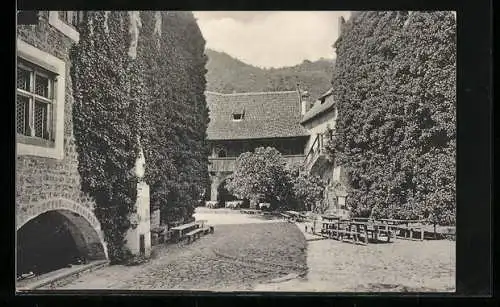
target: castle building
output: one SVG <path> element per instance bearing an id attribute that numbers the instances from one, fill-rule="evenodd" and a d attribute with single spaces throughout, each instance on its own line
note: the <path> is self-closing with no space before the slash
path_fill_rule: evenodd
<path id="1" fill-rule="evenodd" d="M 305 149 L 306 155 L 303 164 L 304 171 L 310 174 L 320 177 L 326 186 L 323 204 L 320 204 L 321 211 L 326 214 L 346 216 L 347 212 L 346 202 L 348 181 L 343 168 L 339 166 L 335 163 L 335 154 L 332 156 L 327 152 L 325 147 L 330 139 L 330 134 L 334 134 L 336 130 L 336 124 L 338 113 L 338 109 L 333 98 L 333 89 L 330 89 L 320 97 L 305 114 L 301 121 L 301 125 L 309 131 L 310 137 Z"/>
<path id="2" fill-rule="evenodd" d="M 332 214 L 345 214 L 346 209 L 345 205 L 347 180 L 341 167 L 336 166 L 334 161 L 326 154 L 325 147 L 328 133 L 334 133 L 338 111 L 333 100 L 331 89 L 321 96 L 313 104 L 308 99 L 308 93 L 299 89 L 295 91 L 246 93 L 223 94 L 211 92 L 206 92 L 207 104 L 210 111 L 210 120 L 207 132 L 211 153 L 209 160 L 209 170 L 211 182 L 207 200 L 223 202 L 236 199 L 225 190 L 226 179 L 234 170 L 236 160 L 241 153 L 252 151 L 258 147 L 274 147 L 291 163 L 302 166 L 303 171 L 319 177 L 325 182 L 326 187 L 323 203 L 319 204 L 319 211 Z"/>
<path id="3" fill-rule="evenodd" d="M 227 194 L 225 187 L 226 179 L 234 170 L 236 160 L 241 153 L 251 151 L 259 147 L 274 147 L 291 163 L 302 163 L 305 157 L 304 150 L 309 138 L 309 133 L 300 123 L 305 110 L 299 91 L 284 91 L 280 92 L 266 92 L 225 94 L 210 92 L 205 92 L 210 116 L 210 120 L 207 132 L 207 139 L 212 152 L 209 158 L 209 169 L 211 185 L 206 198 L 215 201 L 222 201 L 231 200 L 231 195 Z"/>
<path id="4" fill-rule="evenodd" d="M 83 17 L 82 12 L 70 11 L 40 11 L 36 12 L 19 12 L 17 30 L 17 55 L 15 116 L 16 144 L 15 183 L 16 187 L 15 208 L 16 212 L 17 262 L 17 274 L 32 272 L 40 274 L 65 266 L 77 257 L 89 260 L 104 260 L 108 258 L 107 247 L 99 220 L 94 213 L 95 203 L 91 197 L 81 191 L 80 176 L 78 170 L 78 160 L 73 131 L 73 93 L 70 71 L 70 50 L 79 40 L 78 24 Z"/>

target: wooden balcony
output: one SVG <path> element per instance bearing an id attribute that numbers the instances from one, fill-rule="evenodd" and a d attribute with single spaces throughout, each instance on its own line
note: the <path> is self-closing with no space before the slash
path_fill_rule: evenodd
<path id="1" fill-rule="evenodd" d="M 209 172 L 233 172 L 235 167 L 237 157 L 226 157 L 222 158 L 218 157 L 209 157 Z M 285 155 L 283 156 L 287 161 L 289 163 L 296 163 L 300 165 L 304 160 L 304 155 Z"/>

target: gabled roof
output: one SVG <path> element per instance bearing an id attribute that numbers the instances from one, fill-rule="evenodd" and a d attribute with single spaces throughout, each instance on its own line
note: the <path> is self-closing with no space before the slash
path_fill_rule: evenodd
<path id="1" fill-rule="evenodd" d="M 277 138 L 305 136 L 309 135 L 308 131 L 300 125 L 301 115 L 301 105 L 297 91 L 284 91 L 282 92 L 262 92 L 246 93 L 224 94 L 212 92 L 205 92 L 208 108 L 209 108 L 210 120 L 207 131 L 208 136 L 208 140 L 234 140 L 268 138 Z M 233 113 L 243 113 L 243 119 L 237 121 L 233 120 Z"/>
<path id="2" fill-rule="evenodd" d="M 308 110 L 301 120 L 301 124 L 303 124 L 317 117 L 322 114 L 331 110 L 335 105 L 335 103 L 333 99 L 333 90 L 331 87 L 329 90 L 319 97 L 317 101 L 315 103 L 310 110 Z"/>

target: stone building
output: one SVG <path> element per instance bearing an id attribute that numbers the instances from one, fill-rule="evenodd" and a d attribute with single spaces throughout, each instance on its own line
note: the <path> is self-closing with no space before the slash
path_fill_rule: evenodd
<path id="1" fill-rule="evenodd" d="M 345 215 L 347 210 L 345 203 L 347 195 L 347 186 L 348 182 L 343 169 L 335 164 L 335 157 L 330 157 L 325 150 L 325 146 L 329 139 L 329 133 L 335 133 L 336 122 L 338 114 L 338 110 L 332 95 L 332 89 L 330 89 L 319 98 L 305 114 L 300 123 L 310 132 L 310 138 L 306 146 L 306 155 L 303 166 L 306 172 L 320 177 L 326 185 L 324 199 L 324 203 L 320 205 L 326 214 Z"/>
<path id="2" fill-rule="evenodd" d="M 302 163 L 305 157 L 304 150 L 309 138 L 309 132 L 299 124 L 305 111 L 305 104 L 299 91 L 285 91 L 281 92 L 267 92 L 223 94 L 211 92 L 205 92 L 210 116 L 210 120 L 207 132 L 207 139 L 212 152 L 209 158 L 209 169 L 211 185 L 206 198 L 215 201 L 225 201 L 234 199 L 225 188 L 226 179 L 234 170 L 236 158 L 242 153 L 252 151 L 258 147 L 275 147 L 290 163 Z"/>
<path id="3" fill-rule="evenodd" d="M 16 122 L 16 195 L 17 274 L 33 271 L 41 273 L 64 266 L 75 257 L 80 257 L 90 260 L 107 259 L 107 249 L 100 223 L 94 213 L 95 204 L 91 197 L 81 192 L 80 179 L 72 123 L 72 111 L 73 101 L 70 71 L 70 48 L 79 41 L 79 34 L 76 27 L 83 14 L 78 12 L 39 11 L 37 15 L 39 19 L 27 24 L 17 25 Z"/>

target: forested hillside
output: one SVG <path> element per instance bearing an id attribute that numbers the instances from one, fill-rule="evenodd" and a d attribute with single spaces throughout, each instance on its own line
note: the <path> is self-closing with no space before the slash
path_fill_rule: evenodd
<path id="1" fill-rule="evenodd" d="M 301 87 L 310 93 L 311 98 L 315 99 L 330 87 L 333 70 L 334 61 L 329 59 L 322 59 L 313 62 L 306 60 L 300 64 L 291 67 L 264 69 L 247 64 L 225 53 L 207 49 L 205 54 L 208 56 L 207 71 L 207 90 L 225 93 L 239 92 L 296 90 L 296 83 L 300 83 Z"/>

